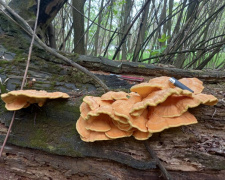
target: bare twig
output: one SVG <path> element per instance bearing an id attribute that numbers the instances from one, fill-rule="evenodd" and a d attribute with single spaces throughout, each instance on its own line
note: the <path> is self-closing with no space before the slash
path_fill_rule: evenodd
<path id="1" fill-rule="evenodd" d="M 29 49 L 28 58 L 25 71 L 24 73 L 23 80 L 21 86 L 21 90 L 23 90 L 25 83 L 27 75 L 28 70 L 30 63 L 31 56 L 32 52 L 33 46 L 34 41 L 36 32 L 38 19 L 39 13 L 40 0 L 38 0 L 37 3 L 37 8 L 36 17 L 35 24 L 32 37 L 31 43 Z"/>
<path id="2" fill-rule="evenodd" d="M 1 158 L 2 154 L 2 153 L 4 149 L 6 143 L 10 133 L 14 120 L 15 119 L 16 111 L 14 111 L 11 122 L 10 121 L 10 126 L 9 127 L 5 138 L 2 147 L 1 145 L 0 156 Z"/>
<path id="3" fill-rule="evenodd" d="M 167 56 L 175 54 L 179 54 L 186 53 L 195 52 L 199 50 L 205 50 L 200 48 L 199 48 L 197 49 L 192 49 L 180 51 L 170 52 L 166 54 L 162 54 L 155 56 L 150 57 L 145 59 L 140 60 L 139 62 L 143 62 L 148 60 L 155 59 L 161 57 Z"/>
<path id="4" fill-rule="evenodd" d="M 106 47 L 103 57 L 105 57 L 106 54 L 108 50 L 108 48 L 113 39 L 114 36 L 117 30 L 117 28 L 116 28 L 109 41 Z"/>
<path id="5" fill-rule="evenodd" d="M 35 35 L 35 39 L 39 44 L 41 46 L 47 51 L 56 57 L 60 59 L 74 67 L 91 77 L 95 82 L 101 86 L 106 92 L 109 91 L 109 88 L 96 76 L 91 72 L 89 71 L 85 68 L 76 63 L 64 56 L 56 52 L 56 51 L 49 47 L 40 40 L 37 35 Z M 33 31 L 26 21 L 14 11 L 1 0 L 0 0 L 0 4 L 2 4 L 14 17 L 24 25 L 26 29 L 29 33 L 29 35 L 32 35 L 33 33 Z"/>
<path id="6" fill-rule="evenodd" d="M 61 44 L 59 48 L 59 50 L 62 50 L 63 47 L 66 42 L 69 38 L 72 32 L 73 28 L 73 24 L 74 26 L 73 22 L 67 34 L 65 39 L 64 40 Z"/>
<path id="7" fill-rule="evenodd" d="M 147 142 L 149 141 L 147 140 L 143 142 L 145 143 L 144 144 L 147 150 L 155 161 L 157 165 L 160 169 L 163 175 L 167 180 L 171 180 L 173 179 L 166 169 L 161 163 L 159 159 L 155 153 L 150 146 L 151 145 Z"/>

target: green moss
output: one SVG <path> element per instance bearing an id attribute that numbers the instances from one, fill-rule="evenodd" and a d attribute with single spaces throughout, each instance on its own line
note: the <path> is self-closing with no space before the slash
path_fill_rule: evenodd
<path id="1" fill-rule="evenodd" d="M 71 74 L 71 80 L 72 78 L 73 82 L 80 83 L 87 83 L 91 81 L 89 80 L 91 80 L 89 76 L 88 76 L 82 72 L 78 71 L 73 71 Z"/>
<path id="2" fill-rule="evenodd" d="M 62 75 L 58 77 L 57 80 L 59 82 L 68 82 L 68 78 L 69 79 L 67 75 Z"/>
<path id="3" fill-rule="evenodd" d="M 138 64 L 138 67 L 143 68 L 147 67 L 146 66 L 142 64 Z"/>
<path id="4" fill-rule="evenodd" d="M 79 54 L 75 53 L 65 54 L 67 53 L 62 54 L 61 52 L 61 54 L 66 56 L 70 59 L 75 60 L 73 61 L 77 60 L 77 59 L 79 56 Z"/>
<path id="5" fill-rule="evenodd" d="M 47 147 L 50 151 L 54 152 L 56 149 L 54 146 L 48 145 Z"/>
<path id="6" fill-rule="evenodd" d="M 51 81 L 49 89 L 52 90 L 54 90 L 56 83 L 56 81 Z"/>
<path id="7" fill-rule="evenodd" d="M 0 66 L 7 64 L 9 64 L 11 62 L 7 60 L 0 60 Z"/>
<path id="8" fill-rule="evenodd" d="M 60 65 L 52 64 L 50 70 L 54 70 L 52 71 L 56 73 L 62 71 L 60 70 L 64 70 L 63 69 Z"/>
<path id="9" fill-rule="evenodd" d="M 56 103 L 56 101 L 52 102 L 49 102 L 49 105 L 51 105 L 51 103 L 54 103 L 54 111 L 61 112 L 59 111 L 64 111 L 68 113 L 68 112 L 72 113 L 72 116 L 74 116 L 74 115 L 79 113 L 80 112 L 79 109 L 79 104 L 81 104 L 82 100 L 82 98 L 78 99 L 77 98 L 76 102 L 71 102 L 71 104 L 70 105 L 66 105 L 67 101 L 68 100 L 61 100 L 63 101 L 58 100 Z M 65 110 L 62 109 L 64 108 Z"/>
<path id="10" fill-rule="evenodd" d="M 46 145 L 47 139 L 48 136 L 45 134 L 45 131 L 41 129 L 37 129 L 34 134 L 35 135 L 31 136 L 30 143 L 30 145 L 35 147 L 42 148 L 47 148 L 47 143 Z"/>
<path id="11" fill-rule="evenodd" d="M 25 63 L 26 59 L 25 56 L 24 56 L 19 53 L 17 53 L 17 54 L 12 62 L 13 65 L 15 65 L 19 63 Z"/>

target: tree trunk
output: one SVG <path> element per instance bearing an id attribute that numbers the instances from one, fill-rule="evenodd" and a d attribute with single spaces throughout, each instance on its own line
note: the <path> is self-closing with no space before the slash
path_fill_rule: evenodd
<path id="1" fill-rule="evenodd" d="M 139 58 L 138 54 L 139 54 L 141 48 L 141 44 L 142 44 L 144 40 L 147 27 L 147 21 L 149 10 L 150 2 L 149 2 L 144 11 L 142 15 L 142 19 L 141 19 L 139 31 L 137 40 L 134 52 L 132 61 L 135 62 L 137 62 Z"/>
<path id="2" fill-rule="evenodd" d="M 40 89 L 50 91 L 60 91 L 67 92 L 71 97 L 67 100 L 50 100 L 41 108 L 34 105 L 22 110 L 17 111 L 15 120 L 8 143 L 4 151 L 3 157 L 0 162 L 0 171 L 5 176 L 23 177 L 30 179 L 130 179 L 159 179 L 160 173 L 156 166 L 155 162 L 149 154 L 145 147 L 144 142 L 135 140 L 131 137 L 108 141 L 102 141 L 91 143 L 86 143 L 81 140 L 76 130 L 75 125 L 80 114 L 79 107 L 85 95 L 99 96 L 103 93 L 98 85 L 94 84 L 92 80 L 84 74 L 48 53 L 36 44 L 33 51 L 25 89 Z M 213 107 L 209 106 L 200 106 L 190 111 L 198 118 L 199 124 L 168 129 L 160 133 L 155 133 L 148 142 L 154 150 L 174 179 L 198 179 L 202 178 L 209 179 L 223 179 L 225 174 L 224 135 L 225 119 L 224 86 L 225 72 L 186 71 L 167 67 L 160 67 L 138 63 L 117 62 L 106 59 L 82 55 L 78 56 L 68 55 L 76 62 L 93 70 L 101 70 L 109 73 L 102 74 L 95 72 L 112 90 L 128 90 L 133 84 L 108 74 L 110 73 L 119 74 L 141 75 L 147 82 L 152 77 L 166 75 L 178 78 L 185 77 L 198 77 L 206 83 L 204 92 L 215 95 L 219 100 L 218 104 Z M 5 83 L 6 89 L 13 90 L 19 88 L 23 76 L 30 40 L 29 36 L 0 12 L 0 76 L 3 81 L 9 78 Z M 5 110 L 4 104 L 0 100 L 0 141 L 2 142 L 13 113 Z M 29 83 L 33 78 L 37 79 L 33 84 Z"/>
<path id="3" fill-rule="evenodd" d="M 99 36 L 100 32 L 100 28 L 98 25 L 97 28 L 95 35 L 95 41 L 94 45 L 95 51 L 94 52 L 94 56 L 97 56 L 99 52 L 98 49 L 99 51 L 99 38 L 100 40 Z M 98 24 L 100 25 L 102 21 L 102 13 L 100 13 L 98 19 Z M 101 5 L 99 9 L 100 10 L 103 8 L 104 0 L 101 0 Z"/>
<path id="4" fill-rule="evenodd" d="M 164 0 L 164 3 L 163 8 L 161 13 L 160 22 L 161 24 L 162 22 L 162 21 L 166 19 L 167 9 L 167 0 Z M 167 28 L 167 23 L 165 23 L 164 25 L 163 23 L 162 33 L 160 34 L 165 34 L 166 36 Z M 161 42 L 160 45 L 161 47 L 165 45 L 166 42 Z M 159 38 L 161 38 L 160 36 Z"/>
<path id="5" fill-rule="evenodd" d="M 49 44 L 50 47 L 56 49 L 56 44 L 55 33 L 54 28 L 52 24 L 50 24 L 47 29 L 48 30 Z"/>
<path id="6" fill-rule="evenodd" d="M 84 17 L 75 10 L 73 10 L 73 14 L 74 36 L 74 52 L 77 53 L 81 54 L 85 54 L 84 41 L 84 37 L 82 37 L 84 33 Z M 72 2 L 73 6 L 77 9 L 83 14 L 84 14 L 84 4 L 86 0 L 73 0 Z M 82 38 L 80 41 L 81 36 Z"/>
<path id="7" fill-rule="evenodd" d="M 89 40 L 89 34 L 88 31 L 86 35 L 85 46 L 85 51 L 86 53 L 84 54 L 88 54 L 88 45 L 87 47 Z M 88 11 L 88 19 L 90 19 L 91 7 L 91 0 L 89 0 Z M 87 27 L 89 27 L 89 20 L 87 20 Z"/>
<path id="8" fill-rule="evenodd" d="M 126 33 L 127 29 L 128 29 L 131 23 L 131 15 L 132 11 L 131 11 L 133 4 L 133 0 L 126 0 L 125 7 L 124 11 L 123 20 L 122 32 L 125 33 Z M 128 46 L 127 48 L 128 43 L 126 39 L 122 46 L 122 60 L 127 60 L 127 52 Z"/>
<path id="9" fill-rule="evenodd" d="M 167 23 L 167 33 L 170 38 L 168 40 L 168 44 L 169 44 L 171 40 L 171 36 L 172 32 L 171 33 L 172 25 L 172 19 L 169 19 Z M 173 15 L 172 14 L 172 12 L 174 4 L 174 0 L 169 0 L 169 16 Z"/>

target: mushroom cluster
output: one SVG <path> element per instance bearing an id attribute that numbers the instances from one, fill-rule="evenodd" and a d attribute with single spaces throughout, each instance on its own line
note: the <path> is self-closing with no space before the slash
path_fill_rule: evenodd
<path id="1" fill-rule="evenodd" d="M 164 76 L 152 79 L 147 83 L 138 84 L 131 87 L 131 93 L 117 92 L 110 91 L 100 97 L 86 96 L 84 98 L 80 108 L 81 115 L 76 124 L 77 131 L 83 141 L 90 142 L 101 140 L 108 140 L 125 137 L 134 136 L 135 139 L 140 140 L 148 139 L 154 133 L 159 132 L 171 127 L 177 127 L 183 125 L 188 125 L 197 123 L 197 119 L 192 114 L 188 112 L 188 108 L 194 108 L 201 104 L 210 105 L 215 105 L 218 100 L 215 96 L 201 93 L 204 88 L 202 81 L 201 81 L 196 78 L 185 78 L 178 80 L 195 92 L 193 93 L 187 90 L 183 90 L 173 85 L 169 80 L 170 77 Z"/>
<path id="2" fill-rule="evenodd" d="M 14 90 L 16 91 L 11 91 L 7 93 L 1 95 L 2 100 L 6 103 L 5 106 L 7 110 L 12 111 L 13 111 L 28 107 L 31 104 L 37 103 L 40 107 L 42 107 L 46 101 L 48 99 L 67 98 L 69 98 L 69 95 L 65 93 L 61 92 L 47 92 L 43 90 L 39 91 L 35 90 Z"/>

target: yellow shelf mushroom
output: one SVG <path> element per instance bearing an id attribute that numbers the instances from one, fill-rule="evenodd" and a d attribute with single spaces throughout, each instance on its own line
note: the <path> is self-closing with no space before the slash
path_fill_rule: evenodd
<path id="1" fill-rule="evenodd" d="M 41 90 L 42 91 L 32 90 L 14 90 L 16 91 L 11 91 L 7 93 L 2 94 L 1 96 L 2 100 L 6 103 L 5 106 L 7 110 L 12 111 L 13 111 L 28 107 L 31 104 L 37 103 L 40 107 L 42 107 L 46 101 L 48 99 L 67 98 L 69 98 L 69 95 L 65 93 L 61 92 L 48 92 Z"/>
<path id="2" fill-rule="evenodd" d="M 167 128 L 176 127 L 184 125 L 188 125 L 197 123 L 195 116 L 188 112 L 188 108 L 194 108 L 201 104 L 210 105 L 215 105 L 218 100 L 215 96 L 201 93 L 204 88 L 202 81 L 201 81 L 196 78 L 181 78 L 179 81 L 194 91 L 194 93 L 187 90 L 183 90 L 175 86 L 169 81 L 170 77 L 164 76 L 152 79 L 147 83 L 142 83 L 131 87 L 131 93 L 119 92 L 115 92 L 111 91 L 99 97 L 86 96 L 83 100 L 84 102 L 80 105 L 81 116 L 76 125 L 78 131 L 83 141 L 91 142 L 99 140 L 110 140 L 118 138 L 133 136 L 136 140 L 145 140 L 152 136 L 152 133 L 160 132 Z"/>

